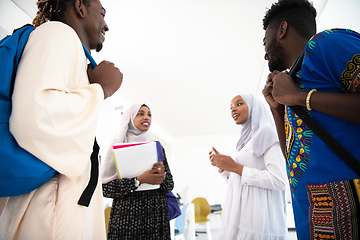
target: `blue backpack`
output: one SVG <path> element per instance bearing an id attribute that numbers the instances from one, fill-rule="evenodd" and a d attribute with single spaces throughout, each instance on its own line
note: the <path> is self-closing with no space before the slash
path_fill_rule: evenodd
<path id="1" fill-rule="evenodd" d="M 5 197 L 21 195 L 30 192 L 52 178 L 56 174 L 56 170 L 52 168 L 19 146 L 9 130 L 9 119 L 12 108 L 11 98 L 18 64 L 27 41 L 30 34 L 35 28 L 30 25 L 26 25 L 21 28 L 14 30 L 13 34 L 5 37 L 0 41 L 0 64 L 1 68 L 0 83 L 0 141 L 1 145 L 0 150 L 0 197 Z"/>
<path id="2" fill-rule="evenodd" d="M 2 68 L 2 74 L 0 77 L 0 140 L 1 144 L 0 151 L 0 197 L 7 197 L 21 195 L 32 191 L 50 179 L 58 172 L 19 146 L 9 130 L 9 118 L 11 114 L 12 107 L 11 98 L 14 86 L 15 78 L 19 61 L 30 34 L 34 29 L 33 25 L 28 24 L 18 29 L 15 29 L 12 35 L 8 35 L 0 41 L 0 65 Z M 97 185 L 98 175 L 98 157 L 99 147 L 95 138 L 93 151 L 90 157 L 91 163 L 91 174 L 89 182 L 79 199 L 78 204 L 87 207 L 90 202 Z M 82 45 L 86 56 L 94 69 L 97 65 L 95 61 L 84 45 Z"/>

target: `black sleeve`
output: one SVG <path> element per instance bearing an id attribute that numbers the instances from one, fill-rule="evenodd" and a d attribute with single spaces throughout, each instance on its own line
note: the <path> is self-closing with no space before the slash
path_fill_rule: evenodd
<path id="1" fill-rule="evenodd" d="M 171 173 L 170 169 L 168 165 L 167 159 L 166 157 L 164 147 L 163 149 L 164 157 L 163 162 L 166 174 L 166 176 L 163 182 L 162 182 L 160 186 L 160 190 L 161 190 L 166 193 L 172 191 L 172 190 L 174 186 L 173 177 Z"/>

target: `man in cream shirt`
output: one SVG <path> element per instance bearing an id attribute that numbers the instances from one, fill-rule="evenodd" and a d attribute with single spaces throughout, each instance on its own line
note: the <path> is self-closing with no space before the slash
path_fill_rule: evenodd
<path id="1" fill-rule="evenodd" d="M 103 100 L 118 90 L 122 82 L 122 73 L 111 62 L 103 61 L 94 68 L 88 66 L 82 43 L 89 52 L 91 48 L 100 51 L 108 27 L 104 19 L 106 12 L 99 0 L 83 0 L 51 1 L 38 0 L 39 11 L 32 24 L 37 26 L 30 36 L 18 68 L 13 97 L 13 108 L 10 120 L 10 129 L 19 145 L 59 172 L 52 179 L 30 193 L 9 198 L 0 219 L 0 239 L 73 240 L 106 239 L 105 232 L 101 185 L 100 178 L 88 207 L 79 205 L 78 201 L 90 179 L 90 157 L 93 147 L 98 117 Z"/>

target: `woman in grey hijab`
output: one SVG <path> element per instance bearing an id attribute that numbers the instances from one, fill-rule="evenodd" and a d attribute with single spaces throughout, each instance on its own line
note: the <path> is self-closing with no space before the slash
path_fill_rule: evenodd
<path id="1" fill-rule="evenodd" d="M 218 167 L 220 173 L 224 176 L 228 183 L 228 188 L 223 210 L 222 224 L 219 236 L 222 239 L 232 240 L 249 239 L 274 239 L 278 240 L 287 239 L 287 224 L 285 207 L 284 192 L 287 177 L 285 165 L 285 161 L 280 148 L 276 131 L 274 124 L 266 105 L 253 95 L 247 94 L 242 94 L 234 97 L 231 102 L 230 107 L 231 116 L 236 124 L 242 126 L 241 134 L 236 147 L 237 153 L 234 158 L 221 154 L 213 147 L 209 155 L 212 165 Z"/>

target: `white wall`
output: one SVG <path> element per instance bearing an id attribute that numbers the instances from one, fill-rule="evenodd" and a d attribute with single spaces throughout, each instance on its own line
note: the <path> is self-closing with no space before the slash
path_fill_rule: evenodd
<path id="1" fill-rule="evenodd" d="M 206 197 L 210 204 L 222 204 L 227 186 L 225 181 L 216 168 L 211 165 L 208 156 L 212 146 L 214 146 L 220 153 L 232 156 L 235 152 L 235 147 L 239 134 L 235 134 L 231 135 L 215 135 L 177 138 L 173 146 L 172 164 L 171 169 L 174 177 L 175 185 L 174 191 L 180 193 L 184 203 L 198 197 Z"/>
<path id="2" fill-rule="evenodd" d="M 28 15 L 13 2 L 10 0 L 0 0 L 0 39 L 4 37 L 5 35 L 10 34 L 13 30 L 22 26 L 27 23 L 31 23 L 32 22 L 32 18 Z M 16 18 L 13 17 L 16 16 Z"/>

